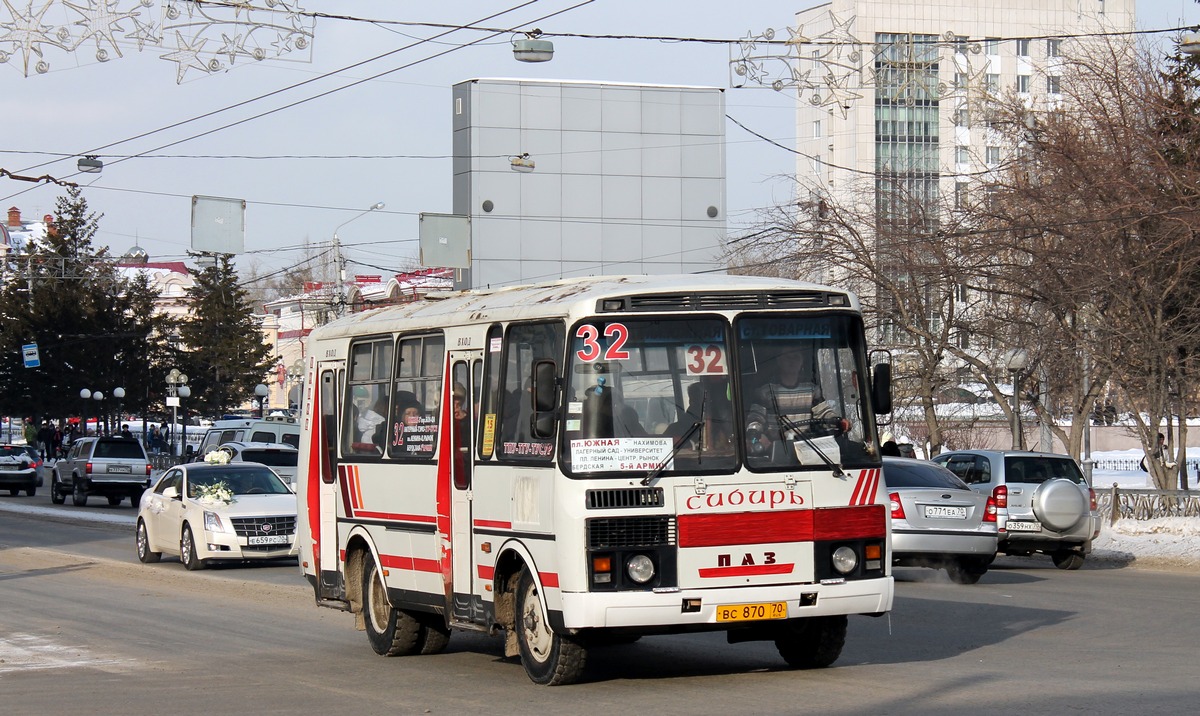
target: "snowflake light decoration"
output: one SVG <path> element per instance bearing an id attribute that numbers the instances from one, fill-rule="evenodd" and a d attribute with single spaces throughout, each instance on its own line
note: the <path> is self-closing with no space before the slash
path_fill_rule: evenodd
<path id="1" fill-rule="evenodd" d="M 175 63 L 177 84 L 191 71 L 210 73 L 232 69 L 238 60 L 271 60 L 310 61 L 315 23 L 299 5 L 299 0 L 263 0 L 266 8 L 244 3 L 215 4 L 197 0 L 24 0 L 0 0 L 0 65 L 12 65 L 26 77 L 51 71 L 51 54 L 83 54 L 89 51 L 98 63 L 125 57 L 125 51 L 159 50 L 158 58 Z"/>
<path id="2" fill-rule="evenodd" d="M 889 84 L 884 77 L 888 62 L 881 61 L 892 45 L 865 43 L 854 34 L 855 17 L 841 19 L 830 10 L 826 32 L 809 38 L 803 25 L 787 29 L 789 40 L 776 42 L 777 31 L 770 29 L 756 35 L 749 35 L 731 48 L 731 87 L 736 88 L 758 85 L 780 91 L 794 88 L 800 101 L 839 112 L 845 118 L 852 101 L 862 98 L 867 88 L 887 88 L 895 100 L 908 103 L 916 96 L 938 97 L 958 93 L 974 100 L 985 85 L 987 64 L 981 56 L 979 43 L 965 43 L 951 31 L 941 35 L 930 52 L 917 53 L 908 48 L 907 57 L 924 56 L 933 64 L 947 58 L 951 73 L 962 79 L 956 83 L 947 83 L 938 77 L 945 72 L 907 72 L 900 83 Z"/>

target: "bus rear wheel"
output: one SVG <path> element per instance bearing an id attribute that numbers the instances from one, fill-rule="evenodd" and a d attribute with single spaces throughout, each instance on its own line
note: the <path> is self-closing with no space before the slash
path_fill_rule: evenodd
<path id="1" fill-rule="evenodd" d="M 553 631 L 548 622 L 546 610 L 540 597 L 538 585 L 526 567 L 521 573 L 518 582 L 516 600 L 515 630 L 522 664 L 529 677 L 534 683 L 551 686 L 573 684 L 581 677 L 586 665 L 587 652 L 579 641 Z"/>
<path id="2" fill-rule="evenodd" d="M 389 602 L 381 575 L 377 571 L 375 561 L 368 556 L 363 572 L 362 590 L 364 618 L 367 635 L 373 649 L 377 654 L 385 656 L 403 656 L 418 653 L 421 649 L 421 635 L 422 627 L 418 621 L 406 613 L 393 607 Z"/>
<path id="3" fill-rule="evenodd" d="M 780 654 L 789 665 L 795 668 L 807 669 L 828 667 L 838 659 L 844 645 L 847 627 L 847 618 L 844 614 L 835 616 L 813 617 L 789 620 L 783 627 L 782 634 L 775 639 L 775 644 Z"/>

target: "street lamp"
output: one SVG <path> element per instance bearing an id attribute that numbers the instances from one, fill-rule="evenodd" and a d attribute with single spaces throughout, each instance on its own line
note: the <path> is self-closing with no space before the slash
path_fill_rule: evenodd
<path id="1" fill-rule="evenodd" d="M 268 400 L 269 388 L 265 384 L 261 383 L 254 387 L 254 392 L 257 397 L 259 410 L 259 418 L 266 418 L 266 407 Z"/>
<path id="2" fill-rule="evenodd" d="M 119 425 L 123 419 L 122 411 L 123 405 L 123 400 L 126 394 L 124 387 L 115 387 L 111 396 L 117 400 L 117 424 Z"/>
<path id="3" fill-rule="evenodd" d="M 340 316 L 344 314 L 346 302 L 346 261 L 342 254 L 338 231 L 344 226 L 373 211 L 383 209 L 386 205 L 381 201 L 370 206 L 367 210 L 363 211 L 350 219 L 338 225 L 333 232 L 333 242 L 335 257 L 337 261 L 339 274 L 338 289 L 338 300 L 335 310 L 335 315 Z"/>
<path id="4" fill-rule="evenodd" d="M 87 401 L 91 399 L 92 394 L 89 388 L 84 388 L 80 390 L 79 395 L 83 402 L 83 407 L 81 412 L 82 428 L 83 437 L 87 435 L 88 405 Z"/>
<path id="5" fill-rule="evenodd" d="M 287 373 L 287 378 L 291 386 L 288 391 L 288 405 L 289 409 L 299 409 L 302 397 L 301 392 L 302 388 L 301 384 L 303 379 L 304 369 L 304 364 L 302 359 L 298 359 L 289 366 Z"/>
<path id="6" fill-rule="evenodd" d="M 104 398 L 104 394 L 100 391 L 92 391 L 92 399 L 96 401 L 96 410 L 97 420 L 96 435 L 101 436 L 101 419 L 102 411 L 101 402 Z"/>
<path id="7" fill-rule="evenodd" d="M 190 388 L 186 385 L 188 378 L 186 374 L 181 373 L 178 369 L 172 368 L 168 373 L 166 379 L 168 395 L 166 401 L 167 406 L 172 407 L 172 422 L 171 455 L 181 454 L 177 451 L 177 432 L 178 409 L 180 405 L 180 399 L 190 397 Z"/>
<path id="8" fill-rule="evenodd" d="M 1020 390 L 1021 376 L 1028 363 L 1028 352 L 1019 348 L 1006 351 L 1006 364 L 1012 378 L 1012 449 L 1017 450 L 1023 449 L 1022 442 L 1022 431 L 1020 415 Z"/>

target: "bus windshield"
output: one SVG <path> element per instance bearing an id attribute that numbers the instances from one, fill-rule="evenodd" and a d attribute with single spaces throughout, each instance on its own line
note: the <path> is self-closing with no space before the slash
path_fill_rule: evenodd
<path id="1" fill-rule="evenodd" d="M 871 462 L 865 409 L 859 386 L 859 375 L 865 375 L 861 325 L 856 317 L 842 315 L 806 316 L 773 315 L 739 317 L 732 328 L 719 316 L 642 319 L 629 317 L 587 320 L 574 327 L 566 368 L 566 407 L 561 463 L 568 474 L 683 472 L 692 473 L 730 473 L 743 461 L 751 470 L 820 469 Z"/>

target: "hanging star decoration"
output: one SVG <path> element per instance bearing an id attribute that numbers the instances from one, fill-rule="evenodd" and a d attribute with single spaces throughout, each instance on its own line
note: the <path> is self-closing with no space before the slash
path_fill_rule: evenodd
<path id="1" fill-rule="evenodd" d="M 49 64 L 43 60 L 42 45 L 50 45 L 63 49 L 67 49 L 63 44 L 55 39 L 54 27 L 43 24 L 42 19 L 55 0 L 48 0 L 38 11 L 34 12 L 32 1 L 26 10 L 26 14 L 22 14 L 7 0 L 2 0 L 12 18 L 10 22 L 0 23 L 0 27 L 7 31 L 4 35 L 0 35 L 0 46 L 8 44 L 9 50 L 0 50 L 0 63 L 7 63 L 14 54 L 21 53 L 23 73 L 28 78 L 31 56 L 35 56 L 39 59 L 35 66 L 35 72 L 42 73 L 49 71 Z"/>
<path id="2" fill-rule="evenodd" d="M 0 66 L 11 65 L 25 75 L 47 73 L 56 54 L 91 54 L 95 61 L 102 62 L 122 58 L 131 47 L 140 53 L 149 48 L 168 50 L 157 56 L 176 64 L 177 82 L 181 82 L 189 69 L 201 69 L 207 73 L 230 69 L 239 58 L 310 62 L 316 20 L 299 5 L 299 0 L 266 0 L 264 8 L 248 2 L 210 3 L 195 0 L 0 0 Z M 48 23 L 45 18 L 63 16 L 59 24 Z M 171 47 L 172 39 L 181 43 Z"/>

